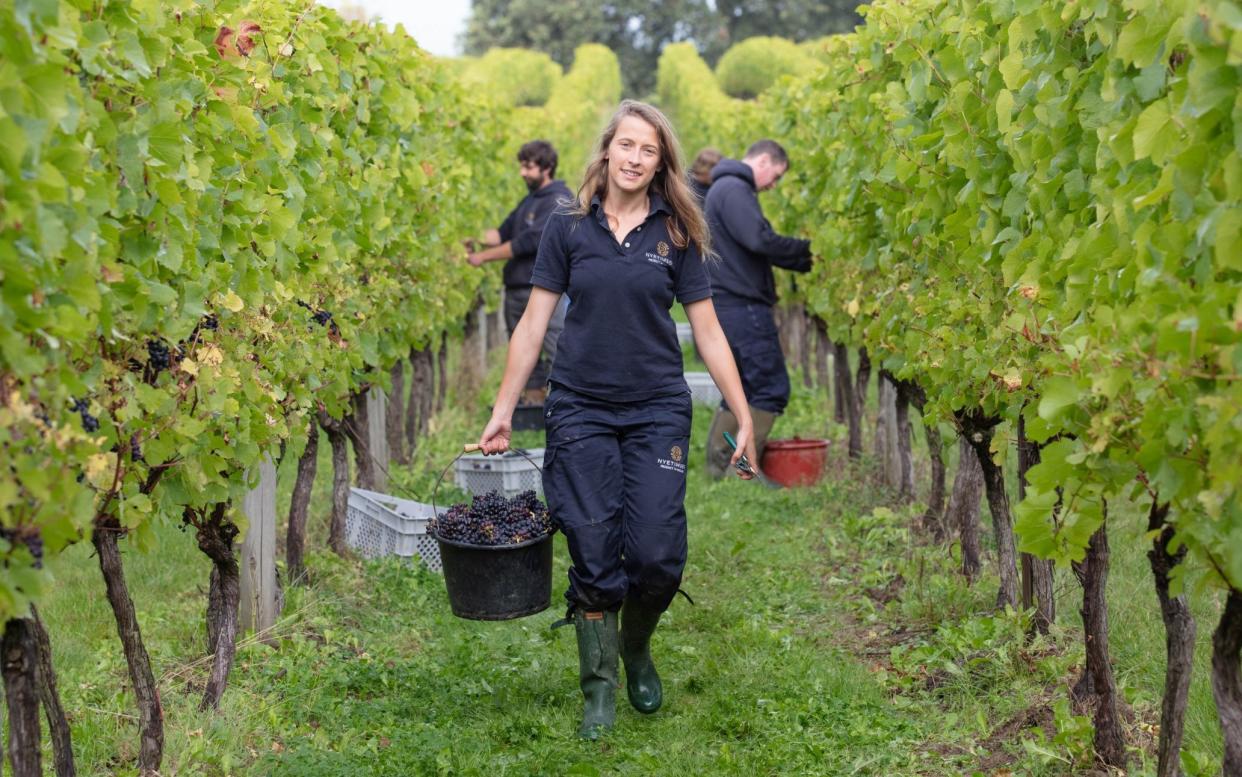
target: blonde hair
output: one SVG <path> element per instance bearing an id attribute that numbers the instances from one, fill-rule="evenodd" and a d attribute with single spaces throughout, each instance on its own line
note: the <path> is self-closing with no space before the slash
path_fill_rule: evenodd
<path id="1" fill-rule="evenodd" d="M 577 194 L 578 202 L 576 212 L 581 216 L 589 215 L 592 197 L 598 196 L 604 202 L 609 186 L 607 152 L 622 120 L 630 115 L 641 119 L 654 128 L 658 137 L 660 157 L 659 167 L 648 188 L 662 197 L 673 213 L 666 221 L 670 239 L 677 248 L 684 249 L 694 242 L 704 259 L 714 256 L 706 221 L 686 180 L 678 141 L 670 123 L 658 109 L 648 104 L 631 100 L 623 100 L 601 134 Z"/>

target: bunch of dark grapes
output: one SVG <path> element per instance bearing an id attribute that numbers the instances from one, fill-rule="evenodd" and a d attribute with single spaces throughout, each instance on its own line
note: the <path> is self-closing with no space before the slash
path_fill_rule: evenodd
<path id="1" fill-rule="evenodd" d="M 148 353 L 148 364 L 152 369 L 156 373 L 169 368 L 171 365 L 171 359 L 170 352 L 167 345 L 163 342 L 159 340 L 152 339 L 147 341 L 146 345 Z"/>
<path id="2" fill-rule="evenodd" d="M 89 402 L 84 399 L 74 399 L 71 411 L 79 414 L 81 418 L 83 429 L 89 433 L 96 432 L 99 428 L 99 423 L 97 418 L 90 414 L 89 409 Z"/>
<path id="3" fill-rule="evenodd" d="M 432 521 L 431 533 L 443 539 L 478 545 L 496 546 L 517 544 L 551 534 L 554 530 L 546 507 L 531 489 L 509 499 L 496 491 L 474 496 L 470 504 L 462 503 L 453 505 L 442 515 Z"/>
<path id="4" fill-rule="evenodd" d="M 27 547 L 32 556 L 35 569 L 42 569 L 44 555 L 44 544 L 40 531 L 36 528 L 28 528 L 24 530 L 0 528 L 0 537 L 8 541 L 15 546 L 19 543 L 24 543 Z"/>
<path id="5" fill-rule="evenodd" d="M 327 325 L 329 329 L 333 334 L 339 334 L 339 329 L 333 319 L 333 313 L 323 309 L 318 309 L 301 300 L 296 300 L 297 304 L 305 308 L 311 312 L 312 321 L 322 327 Z"/>
<path id="6" fill-rule="evenodd" d="M 36 532 L 25 536 L 25 543 L 33 558 L 34 566 L 37 569 L 41 569 L 43 565 L 44 549 L 43 539 L 40 533 Z"/>

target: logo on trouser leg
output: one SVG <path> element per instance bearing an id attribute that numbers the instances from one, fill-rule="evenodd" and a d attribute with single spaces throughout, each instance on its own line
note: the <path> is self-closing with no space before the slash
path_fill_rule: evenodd
<path id="1" fill-rule="evenodd" d="M 657 458 L 658 466 L 663 469 L 681 474 L 686 473 L 686 466 L 684 462 L 684 453 L 682 448 L 678 445 L 673 445 L 670 449 L 668 459 L 662 458 Z"/>

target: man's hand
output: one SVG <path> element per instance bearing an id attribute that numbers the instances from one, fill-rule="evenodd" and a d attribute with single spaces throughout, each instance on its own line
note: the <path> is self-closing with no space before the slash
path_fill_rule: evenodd
<path id="1" fill-rule="evenodd" d="M 462 244 L 468 253 L 473 253 L 479 250 L 479 241 L 475 238 L 467 238 L 462 240 Z"/>
<path id="2" fill-rule="evenodd" d="M 491 246 L 479 251 L 472 251 L 467 256 L 467 260 L 470 265 L 475 267 L 479 267 L 488 262 L 508 260 L 513 257 L 511 248 L 511 244 L 506 242 L 495 246 Z"/>

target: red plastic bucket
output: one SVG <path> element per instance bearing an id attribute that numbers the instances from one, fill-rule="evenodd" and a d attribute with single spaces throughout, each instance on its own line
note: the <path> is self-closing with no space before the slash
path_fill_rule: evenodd
<path id="1" fill-rule="evenodd" d="M 760 467 L 763 473 L 770 479 L 787 487 L 807 486 L 815 483 L 822 477 L 826 464 L 829 441 L 822 439 L 803 439 L 795 438 L 791 440 L 769 440 L 762 455 Z"/>

